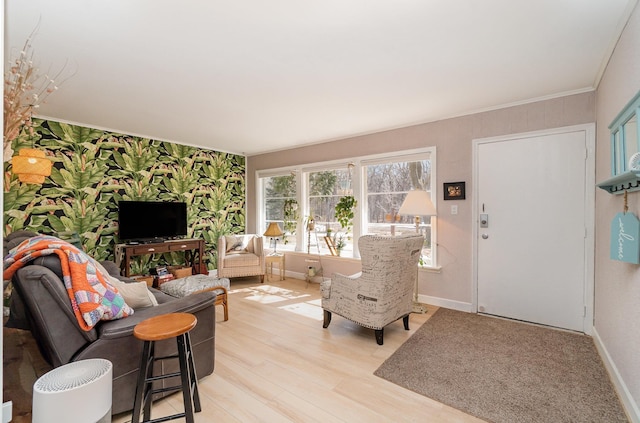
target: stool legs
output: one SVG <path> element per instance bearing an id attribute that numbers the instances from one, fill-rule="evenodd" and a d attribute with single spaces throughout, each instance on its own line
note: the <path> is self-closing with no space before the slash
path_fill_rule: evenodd
<path id="1" fill-rule="evenodd" d="M 150 407 L 151 401 L 150 394 L 152 385 L 145 382 L 152 377 L 154 342 L 148 341 L 143 342 L 143 350 L 140 365 L 135 397 L 134 401 L 134 405 L 131 423 L 139 423 L 140 419 L 141 409 L 144 404 L 145 409 L 144 420 L 150 420 Z"/>
<path id="2" fill-rule="evenodd" d="M 189 333 L 187 332 L 176 337 L 178 352 L 177 356 L 163 357 L 155 357 L 155 341 L 144 341 L 143 349 L 131 423 L 140 423 L 140 414 L 144 406 L 143 422 L 160 422 L 184 417 L 187 423 L 195 423 L 193 413 L 201 411 L 197 379 Z M 181 390 L 183 396 L 184 412 L 176 415 L 151 420 L 151 412 L 152 394 L 158 392 L 164 392 L 171 390 Z M 181 372 L 163 375 L 153 376 L 153 365 L 156 360 L 163 360 L 171 358 L 178 358 Z M 180 375 L 181 385 L 168 388 L 152 389 L 152 383 L 157 380 Z"/>
<path id="3" fill-rule="evenodd" d="M 193 412 L 201 412 L 201 407 L 199 397 L 199 393 L 197 385 L 197 379 L 193 362 L 189 332 L 177 337 L 179 357 L 185 357 L 186 360 L 180 359 L 180 368 L 185 416 L 187 423 L 194 423 Z"/>

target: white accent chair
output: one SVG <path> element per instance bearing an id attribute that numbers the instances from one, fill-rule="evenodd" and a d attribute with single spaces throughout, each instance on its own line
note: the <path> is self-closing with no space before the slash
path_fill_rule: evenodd
<path id="1" fill-rule="evenodd" d="M 260 276 L 261 283 L 264 282 L 264 277 L 266 272 L 265 257 L 263 246 L 263 238 L 254 234 L 247 234 L 243 235 L 228 235 L 219 237 L 217 246 L 218 260 L 217 275 L 221 278 L 229 278 L 251 276 Z"/>
<path id="2" fill-rule="evenodd" d="M 413 293 L 417 275 L 417 268 L 424 240 L 421 235 L 412 234 L 400 236 L 386 236 L 366 235 L 357 239 L 361 256 L 362 272 L 351 277 L 335 273 L 330 280 L 321 281 L 322 306 L 324 313 L 324 328 L 328 328 L 333 312 L 362 326 L 375 330 L 376 341 L 379 345 L 383 345 L 383 328 L 402 317 L 405 329 L 409 329 L 408 320 L 413 304 Z"/>

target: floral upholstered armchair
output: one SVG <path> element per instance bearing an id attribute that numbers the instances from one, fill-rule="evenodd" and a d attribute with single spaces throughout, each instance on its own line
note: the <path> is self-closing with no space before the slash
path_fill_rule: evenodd
<path id="1" fill-rule="evenodd" d="M 236 277 L 253 276 L 260 276 L 261 282 L 264 282 L 265 268 L 265 256 L 263 246 L 263 238 L 254 234 L 246 234 L 244 235 L 228 235 L 219 237 L 217 246 L 218 256 L 218 277 L 232 278 Z"/>
<path id="2" fill-rule="evenodd" d="M 333 274 L 332 279 L 321 282 L 322 306 L 324 313 L 324 328 L 328 328 L 333 312 L 362 326 L 375 330 L 376 341 L 379 345 L 383 345 L 383 330 L 385 326 L 403 317 L 405 330 L 408 330 L 408 317 L 412 310 L 413 300 L 413 292 L 417 275 L 417 268 L 424 240 L 423 236 L 414 234 L 402 236 L 384 236 L 366 235 L 359 238 L 358 243 L 361 256 L 362 273 L 350 277 L 339 274 Z"/>

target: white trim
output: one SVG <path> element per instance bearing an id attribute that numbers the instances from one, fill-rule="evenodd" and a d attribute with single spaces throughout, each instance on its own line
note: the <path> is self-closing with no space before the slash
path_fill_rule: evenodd
<path id="1" fill-rule="evenodd" d="M 301 166 L 300 168 L 302 172 L 306 173 L 321 172 L 333 170 L 343 170 L 347 169 L 349 164 L 355 162 L 355 159 L 340 159 L 342 160 L 334 161 L 319 162 L 309 165 Z"/>
<path id="2" fill-rule="evenodd" d="M 594 343 L 599 354 L 603 362 L 616 391 L 622 403 L 625 412 L 632 423 L 640 423 L 640 408 L 633 398 L 619 372 L 613 360 L 607 350 L 595 327 L 592 329 Z"/>
<path id="3" fill-rule="evenodd" d="M 373 155 L 363 156 L 360 159 L 361 166 L 366 166 L 389 163 L 388 159 L 393 158 L 392 162 L 412 162 L 421 160 L 425 160 L 420 155 L 431 155 L 435 155 L 436 147 L 432 146 L 430 147 L 424 147 L 416 149 L 406 150 L 399 151 L 391 156 L 390 153 L 382 153 Z"/>
<path id="4" fill-rule="evenodd" d="M 594 288 L 595 220 L 595 123 L 585 124 L 555 128 L 545 130 L 476 139 L 472 139 L 473 147 L 472 165 L 473 169 L 473 180 L 478 182 L 478 149 L 481 144 L 504 141 L 584 131 L 587 154 L 585 172 L 585 218 L 586 232 L 584 258 L 585 262 L 584 302 L 585 308 L 585 315 L 583 319 L 583 333 L 590 335 L 593 328 L 594 314 Z M 475 218 L 479 215 L 478 184 L 473 184 L 472 226 L 472 308 L 474 312 L 478 312 L 478 247 L 479 219 Z"/>
<path id="5" fill-rule="evenodd" d="M 426 295 L 419 295 L 417 300 L 421 303 L 455 310 L 465 312 L 471 313 L 475 313 L 473 306 L 471 303 L 457 301 L 443 298 L 430 296 Z"/>
<path id="6" fill-rule="evenodd" d="M 437 211 L 438 209 L 438 198 L 437 191 L 438 193 L 437 170 L 437 150 L 435 146 L 430 150 L 430 160 L 432 164 L 431 169 L 430 182 L 430 189 L 431 199 Z M 438 260 L 438 216 L 431 216 L 431 239 L 432 243 L 431 250 L 431 263 L 430 268 L 434 268 L 441 269 Z M 434 162 L 436 166 L 433 166 Z"/>
<path id="7" fill-rule="evenodd" d="M 604 55 L 594 82 L 594 88 L 598 90 L 598 88 L 619 41 L 629 21 L 638 2 L 638 0 L 629 0 L 620 20 L 617 25 L 615 32 L 615 34 L 606 50 L 605 55 Z"/>
<path id="8" fill-rule="evenodd" d="M 306 273 L 298 272 L 291 271 L 285 270 L 285 277 L 300 280 L 306 281 L 307 276 Z M 321 276 L 315 276 L 311 278 L 310 283 L 317 283 L 319 284 L 323 279 L 328 279 L 328 278 Z"/>
<path id="9" fill-rule="evenodd" d="M 256 216 L 256 220 L 254 225 L 256 234 L 260 234 L 264 232 L 265 229 L 261 223 L 263 219 L 260 217 L 264 216 L 263 186 L 261 179 L 257 171 L 254 174 L 255 179 L 256 195 L 258 199 L 255 205 Z M 246 221 L 245 226 L 246 228 Z"/>
<path id="10" fill-rule="evenodd" d="M 288 167 L 276 168 L 264 170 L 261 170 L 254 172 L 258 175 L 263 178 L 270 177 L 283 176 L 287 176 L 288 174 L 297 173 L 299 170 L 299 168 L 295 166 L 290 166 Z"/>

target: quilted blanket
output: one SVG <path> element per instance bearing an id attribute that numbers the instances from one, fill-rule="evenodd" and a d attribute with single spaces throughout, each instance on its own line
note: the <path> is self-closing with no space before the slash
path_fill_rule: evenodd
<path id="1" fill-rule="evenodd" d="M 56 254 L 60 259 L 63 275 L 63 281 L 71 302 L 74 313 L 81 328 L 86 331 L 90 330 L 101 320 L 114 320 L 132 315 L 134 310 L 126 304 L 122 296 L 115 287 L 109 284 L 107 276 L 101 273 L 99 264 L 92 258 L 74 246 L 53 236 L 40 235 L 26 240 L 12 250 L 4 259 L 4 266 L 3 279 L 8 281 L 18 269 L 34 259 L 41 256 Z"/>

